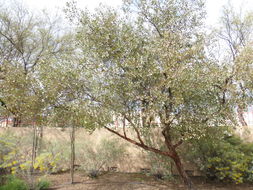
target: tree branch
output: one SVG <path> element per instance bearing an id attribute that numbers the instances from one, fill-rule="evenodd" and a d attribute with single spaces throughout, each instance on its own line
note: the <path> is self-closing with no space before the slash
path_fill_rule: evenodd
<path id="1" fill-rule="evenodd" d="M 173 146 L 175 149 L 183 143 L 183 140 L 182 139 L 180 140 L 174 145 Z"/>
<path id="2" fill-rule="evenodd" d="M 126 135 L 125 126 L 125 118 L 124 116 L 123 124 L 123 128 L 124 136 L 127 137 Z"/>
<path id="3" fill-rule="evenodd" d="M 144 145 L 144 143 L 142 139 L 141 138 L 140 132 L 138 130 L 134 123 L 126 116 L 124 116 L 127 120 L 133 127 L 137 135 L 137 137 L 141 144 Z"/>
<path id="4" fill-rule="evenodd" d="M 140 147 L 145 150 L 156 153 L 161 155 L 168 156 L 172 158 L 173 158 L 173 154 L 169 153 L 171 152 L 164 151 L 151 147 L 148 146 L 144 144 L 139 143 L 134 140 L 124 136 L 124 135 L 121 134 L 116 131 L 109 128 L 105 126 L 103 127 L 108 130 L 108 131 L 113 133 L 129 142 Z"/>
<path id="5" fill-rule="evenodd" d="M 153 22 L 151 18 L 149 18 L 147 14 L 143 12 L 140 13 L 147 19 L 147 20 L 155 29 L 160 37 L 163 38 L 164 37 L 157 25 Z"/>

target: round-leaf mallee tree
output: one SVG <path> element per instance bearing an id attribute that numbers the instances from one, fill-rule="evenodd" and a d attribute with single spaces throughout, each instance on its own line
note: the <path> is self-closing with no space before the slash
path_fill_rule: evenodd
<path id="1" fill-rule="evenodd" d="M 80 11 L 78 15 L 79 26 L 76 38 L 78 47 L 82 51 L 83 59 L 80 59 L 84 69 L 83 76 L 86 80 L 83 86 L 85 93 L 84 97 L 94 102 L 90 108 L 99 110 L 100 115 L 96 116 L 96 123 L 129 142 L 149 151 L 172 158 L 179 173 L 188 189 L 192 189 L 192 183 L 186 173 L 180 156 L 177 149 L 183 143 L 195 138 L 206 135 L 207 129 L 222 126 L 232 125 L 234 116 L 233 97 L 230 92 L 234 89 L 233 84 L 224 82 L 226 78 L 226 71 L 218 64 L 209 60 L 205 52 L 205 39 L 201 31 L 203 31 L 202 20 L 204 16 L 203 5 L 202 1 L 182 0 L 129 0 L 124 2 L 123 10 L 124 15 L 110 8 L 101 7 L 94 12 Z M 165 149 L 150 145 L 146 138 L 153 130 L 159 128 L 161 137 L 164 141 Z M 116 118 L 123 120 L 121 130 L 116 130 L 110 126 Z M 136 134 L 136 139 L 126 133 L 130 127 Z"/>

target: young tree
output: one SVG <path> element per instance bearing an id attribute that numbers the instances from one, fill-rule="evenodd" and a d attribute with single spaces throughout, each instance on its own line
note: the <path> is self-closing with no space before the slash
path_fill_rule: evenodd
<path id="1" fill-rule="evenodd" d="M 38 75 L 37 66 L 41 64 L 46 64 L 51 57 L 59 57 L 60 54 L 69 51 L 69 46 L 67 46 L 67 41 L 64 33 L 59 34 L 58 20 L 52 20 L 45 15 L 47 14 L 41 14 L 35 15 L 20 4 L 8 6 L 2 6 L 0 12 L 0 86 L 1 90 L 0 95 L 0 99 L 3 110 L 8 114 L 12 115 L 14 120 L 13 123 L 13 127 L 20 125 L 21 119 L 30 116 L 28 112 L 37 115 L 33 109 L 42 108 L 42 104 L 43 96 L 40 88 L 39 81 L 36 80 L 36 75 Z"/>
<path id="2" fill-rule="evenodd" d="M 33 173 L 33 169 L 36 157 L 40 150 L 43 132 L 42 127 L 45 122 L 48 110 L 52 107 L 52 98 L 50 93 L 45 89 L 45 85 L 40 77 L 43 73 L 41 68 L 42 66 L 46 67 L 51 62 L 56 61 L 60 62 L 66 54 L 72 52 L 72 48 L 68 34 L 60 30 L 57 24 L 59 20 L 52 20 L 45 14 L 35 15 L 23 7 L 19 4 L 8 7 L 1 7 L 0 14 L 0 90 L 1 113 L 8 115 L 13 117 L 13 126 L 15 127 L 20 126 L 21 122 L 28 127 L 33 127 L 33 140 L 31 172 Z"/>
<path id="3" fill-rule="evenodd" d="M 47 115 L 45 117 L 47 120 L 47 126 L 56 126 L 66 128 L 70 128 L 70 165 L 70 183 L 73 184 L 74 182 L 75 156 L 75 134 L 76 128 L 81 127 L 85 127 L 87 130 L 95 128 L 94 123 L 91 119 L 90 115 L 92 115 L 89 108 L 92 104 L 88 97 L 85 96 L 85 92 L 83 88 L 85 81 L 80 74 L 83 69 L 79 63 L 75 58 L 75 56 L 78 57 L 78 55 L 73 56 L 75 52 L 70 56 L 65 56 L 61 61 L 57 60 L 51 60 L 49 64 L 40 66 L 39 69 L 40 72 L 39 79 L 43 87 L 44 93 L 47 96 L 46 100 L 49 106 L 48 107 Z"/>
<path id="4" fill-rule="evenodd" d="M 124 1 L 124 9 L 125 16 L 110 8 L 99 7 L 94 14 L 84 11 L 78 14 L 80 22 L 77 34 L 77 44 L 84 56 L 80 64 L 84 67 L 83 76 L 86 80 L 82 85 L 85 92 L 84 97 L 88 97 L 93 103 L 89 110 L 95 109 L 97 114 L 95 122 L 100 126 L 117 135 L 123 139 L 144 149 L 171 158 L 174 162 L 179 173 L 188 189 L 192 189 L 192 183 L 184 169 L 182 159 L 177 150 L 181 144 L 195 138 L 206 135 L 207 129 L 222 126 L 233 125 L 234 103 L 233 97 L 228 89 L 233 89 L 233 84 L 226 84 L 225 92 L 223 80 L 227 74 L 225 70 L 217 64 L 208 60 L 205 55 L 205 44 L 204 37 L 201 32 L 203 12 L 203 3 L 199 1 L 171 0 L 167 1 L 155 0 L 142 0 L 132 1 Z M 165 149 L 150 145 L 143 137 L 151 134 L 154 128 L 159 128 L 161 136 L 164 140 Z M 129 137 L 124 126 L 121 132 L 110 127 L 115 117 L 121 118 L 127 122 L 127 127 L 132 128 L 136 134 L 136 138 Z"/>

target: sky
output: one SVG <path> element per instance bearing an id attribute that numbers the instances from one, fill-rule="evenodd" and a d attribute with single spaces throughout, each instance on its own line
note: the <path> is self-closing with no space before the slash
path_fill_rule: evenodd
<path id="1" fill-rule="evenodd" d="M 72 0 L 21 0 L 31 8 L 40 9 L 47 9 L 51 10 L 62 9 L 66 4 L 66 2 L 70 2 Z M 90 9 L 94 9 L 95 8 L 101 3 L 116 7 L 121 5 L 122 1 L 120 0 L 75 0 L 79 6 L 79 8 L 84 8 L 86 7 Z"/>
<path id="2" fill-rule="evenodd" d="M 221 15 L 222 7 L 227 4 L 228 4 L 228 0 L 208 0 L 206 1 L 207 17 L 207 23 L 210 24 L 215 24 L 219 22 L 219 19 Z M 248 10 L 246 11 L 252 10 L 253 12 L 253 0 L 230 0 L 231 5 L 238 11 L 242 8 L 244 10 Z"/>
<path id="3" fill-rule="evenodd" d="M 65 5 L 68 0 L 20 0 L 26 5 L 30 8 L 33 9 L 46 9 L 53 12 L 61 10 Z M 226 4 L 229 0 L 206 0 L 207 16 L 207 24 L 212 25 L 214 25 L 218 23 L 220 15 L 221 15 L 222 6 Z M 99 3 L 103 3 L 111 6 L 118 7 L 121 5 L 122 1 L 120 0 L 76 0 L 80 8 L 84 8 L 86 7 L 91 10 L 93 9 L 99 5 Z M 230 0 L 231 4 L 236 8 L 239 9 L 243 3 L 245 9 L 252 10 L 253 12 L 253 0 Z M 13 1 L 11 0 L 4 0 L 7 1 Z"/>

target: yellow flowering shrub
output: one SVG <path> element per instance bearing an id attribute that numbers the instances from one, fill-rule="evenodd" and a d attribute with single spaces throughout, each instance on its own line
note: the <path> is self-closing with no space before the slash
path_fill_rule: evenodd
<path id="1" fill-rule="evenodd" d="M 35 163 L 33 167 L 34 167 L 34 169 L 38 170 L 43 173 L 47 173 L 56 172 L 58 170 L 59 166 L 60 155 L 58 154 L 54 155 L 50 153 L 42 153 L 36 158 Z"/>
<path id="2" fill-rule="evenodd" d="M 246 143 L 242 141 L 239 137 L 233 136 L 229 136 L 225 137 L 219 141 L 211 141 L 207 139 L 201 139 L 197 142 L 195 147 L 192 151 L 193 158 L 191 158 L 200 168 L 206 176 L 208 178 L 212 180 L 217 180 L 223 182 L 232 182 L 238 184 L 248 182 L 253 182 L 253 143 Z"/>
<path id="3" fill-rule="evenodd" d="M 17 145 L 13 143 L 11 143 L 2 139 L 2 141 L 0 138 L 0 168 L 8 169 L 12 174 L 16 174 L 25 175 L 30 172 L 32 167 L 34 170 L 38 171 L 43 174 L 49 174 L 49 173 L 57 171 L 59 167 L 59 162 L 60 158 L 59 154 L 55 154 L 44 152 L 46 153 L 42 153 L 36 157 L 35 161 L 33 166 L 32 166 L 31 155 L 24 155 Z"/>

